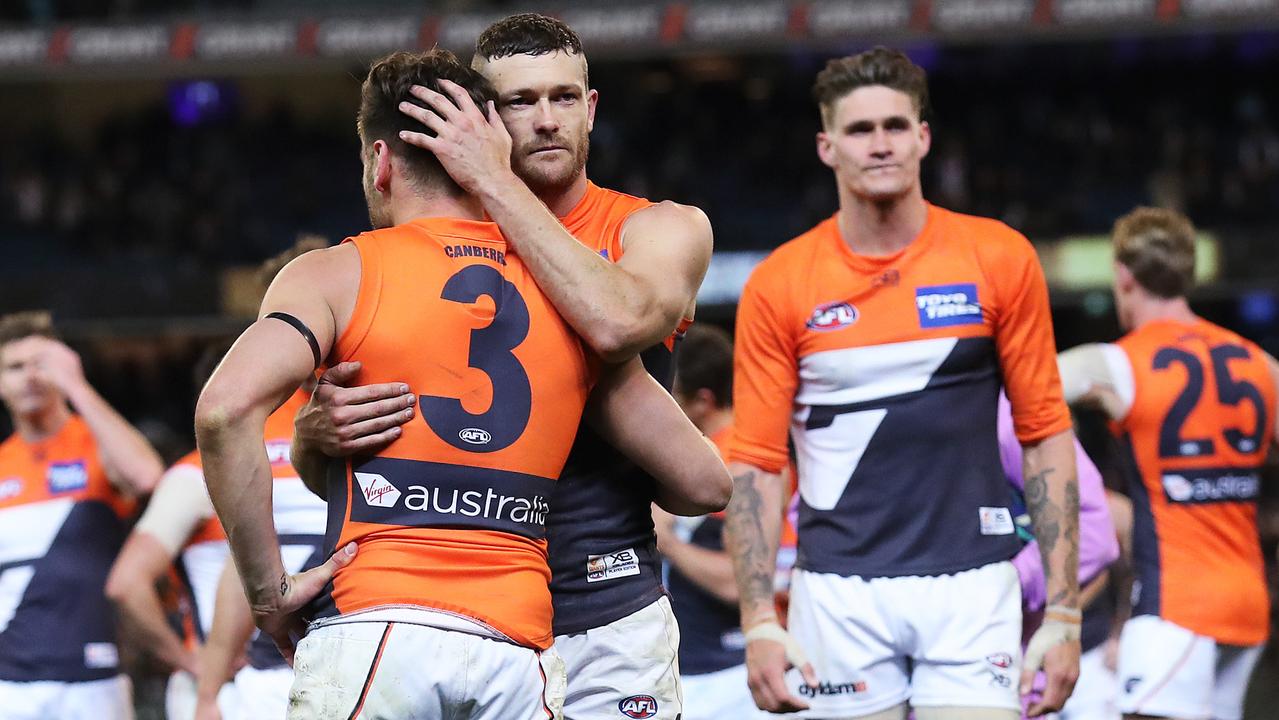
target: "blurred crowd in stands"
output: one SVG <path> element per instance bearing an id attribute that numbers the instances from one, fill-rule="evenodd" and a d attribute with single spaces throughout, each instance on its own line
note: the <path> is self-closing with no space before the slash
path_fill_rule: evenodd
<path id="1" fill-rule="evenodd" d="M 1279 201 L 1279 85 L 1265 80 L 1264 67 L 1279 56 L 1279 40 L 1238 38 L 1199 46 L 1192 40 L 1134 42 L 1136 51 L 1116 42 L 1071 51 L 1067 64 L 1053 45 L 939 49 L 928 47 L 915 52 L 930 67 L 934 111 L 933 151 L 925 167 L 928 197 L 945 207 L 1001 218 L 1037 240 L 1107 230 L 1112 219 L 1140 202 L 1180 208 L 1206 228 L 1271 224 Z M 298 116 L 283 96 L 276 111 L 252 117 L 231 111 L 191 125 L 162 102 L 149 111 L 124 113 L 99 127 L 87 143 L 68 142 L 50 128 L 0 139 L 0 231 L 19 245 L 17 263 L 47 259 L 158 261 L 168 266 L 250 263 L 286 245 L 300 229 L 342 238 L 367 226 L 359 184 L 358 150 L 351 124 Z M 596 182 L 650 197 L 676 199 L 706 208 L 715 226 L 717 250 L 771 248 L 834 209 L 833 188 L 813 149 L 818 120 L 807 92 L 823 57 L 808 52 L 782 56 L 595 63 L 590 77 L 602 92 L 589 168 Z"/>

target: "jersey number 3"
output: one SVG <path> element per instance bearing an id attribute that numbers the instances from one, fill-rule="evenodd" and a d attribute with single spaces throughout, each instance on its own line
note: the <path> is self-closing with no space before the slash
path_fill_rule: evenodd
<path id="1" fill-rule="evenodd" d="M 531 411 L 531 388 L 527 372 L 512 352 L 528 336 L 530 321 L 527 305 L 517 289 L 495 269 L 484 265 L 470 265 L 449 278 L 441 294 L 442 299 L 463 304 L 471 304 L 484 295 L 491 297 L 496 307 L 493 319 L 489 325 L 471 331 L 468 365 L 484 372 L 492 382 L 492 402 L 485 412 L 477 414 L 469 413 L 457 398 L 424 395 L 419 398 L 422 417 L 436 435 L 456 448 L 470 452 L 494 452 L 510 446 L 524 433 Z"/>
<path id="2" fill-rule="evenodd" d="M 1215 453 L 1215 440 L 1211 438 L 1185 438 L 1182 434 L 1183 425 L 1202 399 L 1205 380 L 1205 370 L 1198 356 L 1175 347 L 1164 347 L 1154 355 L 1153 369 L 1157 371 L 1167 370 L 1174 364 L 1183 365 L 1187 375 L 1186 385 L 1169 410 L 1161 427 L 1159 443 L 1159 455 L 1164 458 L 1205 456 Z M 1261 393 L 1255 385 L 1245 380 L 1238 380 L 1231 373 L 1228 361 L 1251 358 L 1245 347 L 1227 344 L 1213 347 L 1209 350 L 1217 392 L 1217 399 L 1222 405 L 1237 406 L 1245 401 L 1253 405 L 1257 420 L 1253 429 L 1246 433 L 1238 428 L 1227 428 L 1222 433 L 1222 438 L 1239 453 L 1253 453 L 1260 445 L 1266 424 L 1266 407 Z"/>

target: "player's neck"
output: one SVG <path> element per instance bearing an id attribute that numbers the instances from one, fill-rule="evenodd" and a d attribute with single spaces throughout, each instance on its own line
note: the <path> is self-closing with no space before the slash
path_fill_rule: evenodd
<path id="1" fill-rule="evenodd" d="M 1194 322 L 1197 318 L 1184 297 L 1168 298 L 1161 298 L 1153 296 L 1146 296 L 1135 302 L 1132 308 L 1133 327 L 1139 328 L 1151 322 L 1164 321 L 1171 321 L 1185 323 Z"/>
<path id="2" fill-rule="evenodd" d="M 538 198 L 548 207 L 557 218 L 564 218 L 581 202 L 586 193 L 588 185 L 588 179 L 584 171 L 578 174 L 572 183 L 564 190 L 546 191 L 538 194 Z"/>
<path id="3" fill-rule="evenodd" d="M 59 432 L 70 418 L 71 414 L 65 403 L 59 400 L 49 407 L 38 412 L 24 415 L 16 414 L 12 415 L 15 432 L 27 442 L 32 443 L 43 441 Z"/>
<path id="4" fill-rule="evenodd" d="M 882 256 L 895 254 L 908 246 L 920 235 L 927 221 L 928 208 L 917 185 L 911 192 L 890 201 L 880 202 L 858 197 L 850 193 L 841 192 L 841 203 L 838 221 L 842 238 L 856 254 L 871 256 Z"/>
<path id="5" fill-rule="evenodd" d="M 471 220 L 484 220 L 486 216 L 480 200 L 470 195 L 453 196 L 442 194 L 434 194 L 426 196 L 413 194 L 393 200 L 390 210 L 390 217 L 393 225 L 400 225 L 416 219 L 438 217 Z"/>
<path id="6" fill-rule="evenodd" d="M 712 437 L 731 425 L 733 421 L 733 412 L 731 407 L 718 409 L 707 414 L 698 425 L 699 430 L 708 437 Z"/>

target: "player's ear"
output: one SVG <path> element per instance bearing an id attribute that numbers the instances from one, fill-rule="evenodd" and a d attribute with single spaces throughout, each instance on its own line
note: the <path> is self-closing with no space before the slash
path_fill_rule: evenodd
<path id="1" fill-rule="evenodd" d="M 823 164 L 832 169 L 836 168 L 836 160 L 833 140 L 824 129 L 816 134 L 816 146 L 818 155 Z"/>
<path id="2" fill-rule="evenodd" d="M 1132 289 L 1135 283 L 1135 277 L 1126 265 L 1118 261 L 1113 262 L 1116 289 L 1126 292 Z"/>
<path id="3" fill-rule="evenodd" d="M 374 165 L 373 182 L 373 188 L 382 193 L 389 193 L 390 189 L 392 169 L 392 156 L 388 144 L 382 140 L 375 140 L 373 147 L 373 161 Z"/>
<path id="4" fill-rule="evenodd" d="M 593 130 L 594 121 L 598 100 L 598 91 L 595 89 L 589 89 L 586 95 L 586 99 L 588 111 L 588 132 Z"/>
<path id="5" fill-rule="evenodd" d="M 927 156 L 931 147 L 931 128 L 928 122 L 922 120 L 919 124 L 919 130 L 922 150 L 920 155 L 921 159 Z"/>

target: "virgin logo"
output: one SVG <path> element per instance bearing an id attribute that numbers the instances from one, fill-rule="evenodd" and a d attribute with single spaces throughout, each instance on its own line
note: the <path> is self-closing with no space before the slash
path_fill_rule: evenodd
<path id="1" fill-rule="evenodd" d="M 388 482 L 382 475 L 374 473 L 366 473 L 356 472 L 354 475 L 360 486 L 363 497 L 368 505 L 380 507 L 394 507 L 401 496 L 401 491 Z"/>

